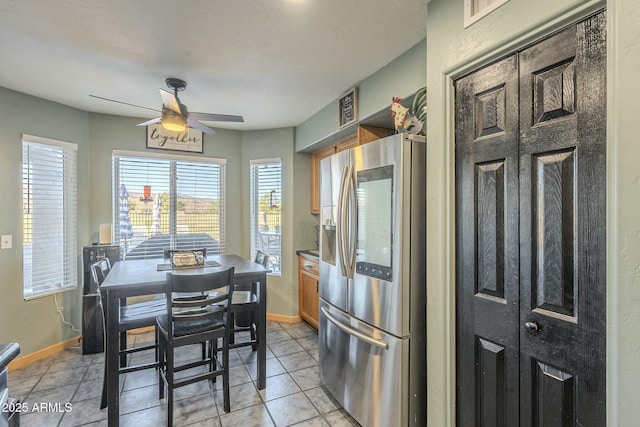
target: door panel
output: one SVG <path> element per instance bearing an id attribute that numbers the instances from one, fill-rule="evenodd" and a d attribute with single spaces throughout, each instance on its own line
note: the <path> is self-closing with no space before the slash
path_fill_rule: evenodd
<path id="1" fill-rule="evenodd" d="M 457 252 L 457 383 L 458 401 L 467 402 L 458 406 L 457 426 L 512 426 L 518 423 L 518 321 L 519 288 L 518 281 L 518 148 L 517 141 L 518 119 L 518 90 L 517 57 L 513 55 L 456 82 L 456 108 Z"/>
<path id="2" fill-rule="evenodd" d="M 561 32 L 520 53 L 520 182 L 521 324 L 535 322 L 537 332 L 523 326 L 520 337 L 521 365 L 521 425 L 605 425 L 606 356 L 605 207 L 606 69 L 605 38 L 606 16 L 602 13 Z"/>
<path id="3" fill-rule="evenodd" d="M 457 426 L 509 426 L 604 425 L 606 420 L 605 309 L 605 182 L 606 92 L 605 13 L 600 13 L 513 55 L 456 81 L 456 205 Z"/>
<path id="4" fill-rule="evenodd" d="M 348 313 L 376 327 L 400 337 L 408 334 L 408 329 L 403 331 L 403 312 L 403 308 L 402 291 L 405 285 L 402 281 L 401 254 L 401 212 L 402 204 L 401 193 L 402 185 L 400 171 L 402 163 L 402 149 L 400 136 L 394 136 L 356 147 L 353 152 L 357 205 L 353 226 L 357 236 L 356 266 L 363 265 L 369 255 L 366 246 L 385 247 L 385 259 L 371 266 L 380 273 L 376 275 L 362 268 L 356 268 L 348 299 Z M 364 186 L 375 181 L 385 185 L 375 190 L 377 204 L 369 206 L 370 199 Z M 367 219 L 372 217 L 380 222 L 373 232 L 368 231 Z"/>
<path id="5" fill-rule="evenodd" d="M 342 259 L 338 250 L 339 238 L 337 231 L 339 218 L 338 205 L 343 172 L 351 160 L 349 150 L 331 156 L 321 160 L 321 201 L 320 224 L 320 257 L 319 261 L 320 283 L 320 297 L 343 310 L 347 309 L 347 292 L 348 280 L 346 276 L 342 274 L 343 268 Z"/>
<path id="6" fill-rule="evenodd" d="M 386 333 L 340 311 L 321 300 L 320 324 L 318 340 L 321 356 L 318 366 L 320 380 L 343 406 L 361 425 L 374 427 L 403 426 L 414 425 L 417 418 L 414 411 L 410 412 L 409 407 L 413 401 L 409 396 L 409 386 L 402 378 L 408 378 L 409 346 L 411 341 L 407 338 L 401 339 Z M 385 410 L 372 410 L 384 404 Z M 358 336 L 360 332 L 364 338 Z"/>
<path id="7" fill-rule="evenodd" d="M 407 182 L 411 177 L 411 163 L 407 161 L 412 152 L 412 146 L 416 146 L 413 155 L 424 160 L 424 143 L 414 143 L 397 135 L 374 141 L 353 150 L 357 191 L 357 216 L 355 214 L 357 234 L 356 268 L 348 297 L 348 312 L 375 327 L 400 337 L 409 336 L 409 312 L 411 289 L 411 280 L 407 273 L 410 269 L 412 254 L 408 247 L 403 247 L 400 242 L 410 242 L 413 236 L 405 230 L 411 230 L 407 202 L 410 190 L 420 195 L 421 187 L 410 187 Z M 359 267 L 368 261 L 367 246 L 383 248 L 389 252 L 379 261 L 379 265 L 372 264 L 373 270 Z M 385 182 L 389 187 L 375 187 L 377 204 L 368 205 L 366 185 L 375 181 L 379 183 Z M 375 232 L 368 231 L 366 227 L 374 224 L 381 219 Z M 367 216 L 373 216 L 376 221 L 367 225 Z"/>

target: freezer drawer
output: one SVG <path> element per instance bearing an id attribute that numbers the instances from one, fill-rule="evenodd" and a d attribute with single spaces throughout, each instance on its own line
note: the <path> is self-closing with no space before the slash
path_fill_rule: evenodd
<path id="1" fill-rule="evenodd" d="M 409 387 L 408 380 L 409 338 L 401 339 L 378 330 L 352 317 L 321 300 L 319 339 L 319 371 L 320 379 L 332 394 L 363 427 L 409 426 Z"/>

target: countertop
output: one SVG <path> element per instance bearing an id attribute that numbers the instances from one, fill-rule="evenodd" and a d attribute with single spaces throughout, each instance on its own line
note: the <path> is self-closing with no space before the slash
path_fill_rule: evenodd
<path id="1" fill-rule="evenodd" d="M 319 253 L 318 249 L 307 249 L 305 250 L 300 250 L 296 251 L 297 255 L 306 257 L 317 261 L 319 258 Z"/>
<path id="2" fill-rule="evenodd" d="M 0 371 L 4 370 L 9 363 L 14 359 L 15 359 L 20 352 L 20 346 L 16 343 L 11 343 L 7 344 L 0 344 Z"/>

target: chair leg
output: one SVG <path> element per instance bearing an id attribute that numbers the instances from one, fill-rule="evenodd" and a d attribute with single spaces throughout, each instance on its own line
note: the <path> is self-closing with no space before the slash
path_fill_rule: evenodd
<path id="1" fill-rule="evenodd" d="M 236 328 L 235 320 L 235 316 L 233 312 L 229 313 L 229 314 L 231 317 L 230 323 L 232 328 Z M 233 330 L 230 336 L 230 344 L 234 344 L 235 343 Z"/>
<path id="2" fill-rule="evenodd" d="M 158 367 L 159 365 L 160 360 L 159 357 L 160 357 L 159 340 L 160 339 L 159 334 L 158 328 L 156 327 L 154 331 L 155 335 L 155 362 L 158 363 Z"/>
<path id="3" fill-rule="evenodd" d="M 165 355 L 166 349 L 166 345 L 164 340 L 164 336 L 159 336 L 158 345 L 157 352 L 158 350 L 158 372 L 159 394 L 159 399 L 163 399 L 165 396 L 165 387 L 166 365 Z M 157 336 L 160 333 L 156 332 Z"/>
<path id="4" fill-rule="evenodd" d="M 211 359 L 210 370 L 213 371 L 218 369 L 218 341 L 219 340 L 215 339 L 211 341 Z M 214 376 L 211 381 L 213 382 L 211 383 L 216 383 L 217 377 L 218 376 Z"/>
<path id="5" fill-rule="evenodd" d="M 218 348 L 218 341 L 216 338 L 215 340 L 211 340 L 208 344 L 209 344 L 209 371 L 215 371 L 217 367 L 218 363 L 218 354 L 217 356 Z"/>
<path id="6" fill-rule="evenodd" d="M 251 320 L 250 329 L 251 339 L 254 343 L 252 346 L 252 351 L 256 352 L 257 351 L 257 347 L 258 341 L 257 334 L 259 318 L 258 312 L 257 311 L 255 312 L 251 312 L 251 316 L 250 314 Z"/>
<path id="7" fill-rule="evenodd" d="M 165 352 L 166 356 L 166 366 L 167 394 L 167 426 L 173 426 L 173 396 L 174 388 L 173 390 L 174 374 L 174 355 L 173 348 L 167 345 Z"/>
<path id="8" fill-rule="evenodd" d="M 230 404 L 229 381 L 229 343 L 231 335 L 228 331 L 223 340 L 223 350 L 222 348 L 223 356 L 223 393 L 224 411 L 229 414 L 230 410 Z"/>
<path id="9" fill-rule="evenodd" d="M 126 367 L 127 363 L 126 356 L 127 355 L 122 352 L 127 349 L 127 332 L 125 331 L 121 331 L 123 332 L 120 332 L 120 367 L 122 368 Z"/>
<path id="10" fill-rule="evenodd" d="M 103 383 L 101 400 L 100 409 L 103 409 L 107 407 L 107 372 L 106 359 L 105 357 L 104 368 Z M 105 354 L 106 352 L 106 347 L 105 349 Z"/>

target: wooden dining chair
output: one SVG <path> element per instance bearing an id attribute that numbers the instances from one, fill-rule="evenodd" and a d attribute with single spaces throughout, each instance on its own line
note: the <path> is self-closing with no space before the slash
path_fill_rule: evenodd
<path id="1" fill-rule="evenodd" d="M 257 332 L 259 315 L 259 296 L 257 283 L 239 284 L 235 285 L 234 294 L 230 310 L 233 322 L 232 341 L 229 348 L 237 348 L 247 346 L 252 346 L 253 351 L 257 351 L 258 341 L 263 337 L 259 337 Z M 269 260 L 269 255 L 261 251 L 257 251 L 254 262 L 267 267 Z M 236 335 L 243 332 L 249 332 L 250 336 L 250 340 L 236 341 Z"/>
<path id="2" fill-rule="evenodd" d="M 156 328 L 159 339 L 160 362 L 159 367 L 159 398 L 163 399 L 167 388 L 167 425 L 171 426 L 173 422 L 173 389 L 204 380 L 216 381 L 217 376 L 223 376 L 223 396 L 225 412 L 230 412 L 229 383 L 229 345 L 231 329 L 231 318 L 228 312 L 234 289 L 233 279 L 234 275 L 234 267 L 221 271 L 199 274 L 180 274 L 172 272 L 167 273 L 165 313 L 156 318 Z M 208 343 L 210 348 L 207 357 L 178 364 L 175 355 L 176 348 L 199 343 Z M 217 339 L 222 339 L 222 362 L 218 357 Z M 176 379 L 175 373 L 186 370 L 190 374 Z M 209 367 L 205 372 L 198 368 L 203 366 Z"/>
<path id="3" fill-rule="evenodd" d="M 164 299 L 157 298 L 153 300 L 140 302 L 128 305 L 121 303 L 119 321 L 120 347 L 119 351 L 120 363 L 119 374 L 151 368 L 156 368 L 158 365 L 158 343 L 157 334 L 152 344 L 131 347 L 127 347 L 127 331 L 140 328 L 154 326 L 156 317 L 164 312 L 166 305 Z M 105 258 L 96 262 L 89 267 L 94 280 L 98 285 L 98 291 L 111 268 L 109 259 Z M 155 356 L 153 362 L 143 363 L 132 365 L 127 365 L 127 356 L 131 354 L 149 350 L 154 350 Z M 103 385 L 100 409 L 107 407 L 107 362 L 105 357 Z M 100 296 L 99 303 L 103 315 L 103 328 L 106 333 L 104 310 Z"/>

